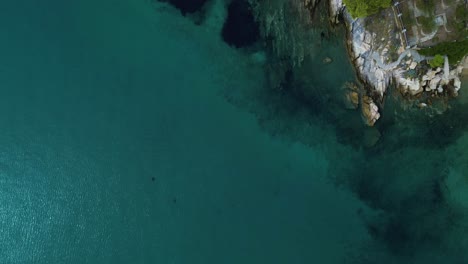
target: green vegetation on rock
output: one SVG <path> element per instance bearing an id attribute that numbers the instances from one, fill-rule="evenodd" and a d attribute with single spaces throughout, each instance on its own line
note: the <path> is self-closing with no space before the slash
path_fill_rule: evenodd
<path id="1" fill-rule="evenodd" d="M 421 24 L 422 28 L 422 29 L 425 33 L 429 33 L 435 30 L 436 26 L 437 26 L 433 16 L 427 17 L 422 16 L 417 18 L 419 23 Z"/>
<path id="2" fill-rule="evenodd" d="M 468 38 L 468 10 L 462 2 L 461 4 L 460 4 L 456 7 L 455 14 L 455 19 L 451 20 L 453 21 L 453 26 L 456 32 L 459 39 Z"/>
<path id="3" fill-rule="evenodd" d="M 437 54 L 429 63 L 432 68 L 434 68 L 441 67 L 444 63 L 445 60 L 443 56 L 439 54 Z"/>
<path id="4" fill-rule="evenodd" d="M 450 63 L 456 63 L 460 61 L 464 56 L 468 54 L 468 39 L 462 41 L 452 42 L 443 42 L 436 45 L 432 47 L 425 48 L 420 50 L 419 53 L 426 56 L 434 56 L 438 54 L 447 55 Z"/>
<path id="5" fill-rule="evenodd" d="M 421 10 L 427 14 L 431 15 L 434 13 L 435 9 L 435 5 L 434 0 L 416 0 L 415 3 L 417 7 L 417 8 Z"/>
<path id="6" fill-rule="evenodd" d="M 402 12 L 402 19 L 404 24 L 415 24 L 416 21 L 414 16 L 412 10 L 408 9 L 409 8 L 404 8 Z"/>
<path id="7" fill-rule="evenodd" d="M 391 0 L 343 0 L 343 1 L 346 6 L 347 10 L 351 15 L 354 18 L 360 18 L 368 16 L 376 13 L 381 10 L 381 9 L 390 7 L 391 3 Z"/>

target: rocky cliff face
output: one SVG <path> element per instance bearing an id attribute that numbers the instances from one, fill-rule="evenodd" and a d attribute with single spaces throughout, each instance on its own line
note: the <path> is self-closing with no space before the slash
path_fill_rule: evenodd
<path id="1" fill-rule="evenodd" d="M 431 69 L 426 60 L 430 59 L 420 55 L 416 50 L 404 48 L 400 31 L 395 23 L 394 14 L 391 8 L 384 11 L 372 18 L 354 19 L 347 13 L 342 0 L 329 0 L 330 21 L 335 24 L 339 23 L 338 18 L 342 16 L 348 30 L 348 46 L 350 55 L 360 79 L 367 85 L 367 96 L 363 102 L 362 107 L 363 115 L 368 125 L 373 125 L 380 116 L 377 104 L 382 101 L 390 84 L 394 82 L 403 94 L 407 94 L 411 96 L 420 96 L 423 92 L 426 97 L 433 97 L 449 95 L 457 95 L 461 86 L 460 75 L 464 71 L 463 62 L 449 70 L 447 60 L 444 69 Z M 422 103 L 418 105 L 428 105 Z"/>
<path id="2" fill-rule="evenodd" d="M 375 42 L 376 35 L 365 29 L 365 19 L 358 19 L 354 20 L 346 11 L 344 6 L 342 0 L 330 0 L 329 4 L 330 22 L 336 24 L 340 23 L 339 18 L 342 17 L 348 30 L 348 47 L 351 58 L 356 68 L 358 74 L 361 80 L 366 83 L 369 90 L 367 91 L 370 96 L 365 95 L 362 99 L 362 112 L 365 123 L 371 126 L 380 118 L 379 109 L 374 100 L 382 99 L 388 86 L 391 82 L 392 78 L 392 72 L 388 70 L 372 58 L 377 57 L 382 57 L 375 50 L 385 50 L 385 46 L 390 44 L 388 40 L 386 43 L 383 39 L 380 43 Z"/>
<path id="3" fill-rule="evenodd" d="M 349 44 L 353 61 L 362 79 L 365 83 L 373 88 L 372 90 L 376 91 L 381 98 L 383 98 L 385 92 L 392 79 L 392 71 L 387 68 L 385 64 L 379 62 L 378 60 L 385 60 L 386 50 L 388 53 L 388 48 L 380 46 L 375 42 L 376 35 L 366 30 L 364 26 L 364 20 L 360 19 L 352 21 L 349 15 L 346 14 L 347 26 L 349 30 Z M 383 50 L 385 54 L 380 54 L 379 50 Z"/>
<path id="4" fill-rule="evenodd" d="M 344 9 L 344 8 L 342 0 L 330 0 L 329 7 L 330 18 L 330 22 L 334 24 L 338 24 L 339 22 L 339 18 L 342 13 Z"/>

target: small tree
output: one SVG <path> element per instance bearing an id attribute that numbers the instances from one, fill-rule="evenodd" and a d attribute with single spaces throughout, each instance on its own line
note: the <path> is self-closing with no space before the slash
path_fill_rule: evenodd
<path id="1" fill-rule="evenodd" d="M 444 63 L 445 60 L 443 56 L 439 54 L 438 54 L 436 55 L 435 55 L 433 59 L 429 62 L 429 65 L 433 68 L 441 67 Z"/>

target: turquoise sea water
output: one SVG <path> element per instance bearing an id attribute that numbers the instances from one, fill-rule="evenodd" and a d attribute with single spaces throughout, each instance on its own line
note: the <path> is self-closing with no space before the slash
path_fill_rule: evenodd
<path id="1" fill-rule="evenodd" d="M 292 144 L 273 139 L 259 128 L 254 116 L 231 105 L 220 95 L 223 87 L 229 85 L 256 86 L 260 80 L 245 77 L 242 70 L 226 72 L 226 67 L 242 64 L 236 58 L 237 53 L 210 34 L 177 16 L 157 13 L 150 4 L 142 1 L 101 1 L 57 2 L 14 1 L 1 3 L 1 22 L 0 119 L 2 124 L 0 157 L 1 205 L 0 259 L 5 263 L 298 263 L 319 258 L 325 263 L 338 263 L 349 243 L 367 235 L 354 211 L 362 205 L 348 193 L 336 190 L 325 177 L 330 162 L 318 152 L 299 144 Z"/>
<path id="2" fill-rule="evenodd" d="M 410 144 L 404 149 L 395 144 L 405 130 L 410 140 L 418 128 L 393 125 L 393 118 L 384 123 L 389 132 L 371 151 L 349 142 L 363 140 L 355 129 L 360 126 L 359 114 L 353 111 L 326 109 L 326 103 L 346 80 L 354 80 L 352 69 L 345 56 L 341 33 L 305 62 L 299 83 L 308 89 L 304 98 L 315 98 L 317 106 L 309 108 L 311 102 L 299 102 L 297 94 L 264 91 L 264 76 L 261 62 L 224 44 L 212 30 L 194 24 L 169 7 L 140 0 L 85 0 L 73 2 L 53 0 L 41 1 L 19 0 L 1 2 L 0 10 L 0 263 L 372 263 L 385 258 L 390 263 L 421 263 L 428 258 L 437 261 L 450 253 L 455 261 L 462 261 L 467 243 L 463 237 L 464 189 L 443 192 L 445 199 L 431 196 L 434 187 L 449 177 L 448 186 L 459 186 L 465 176 L 463 148 L 467 141 L 462 132 L 438 147 Z M 333 53 L 334 63 L 323 67 L 322 56 Z M 452 231 L 447 219 L 461 227 Z M 331 109 L 341 109 L 330 99 Z M 328 67 L 320 73 L 312 69 Z M 438 226 L 437 232 L 427 231 Z"/>

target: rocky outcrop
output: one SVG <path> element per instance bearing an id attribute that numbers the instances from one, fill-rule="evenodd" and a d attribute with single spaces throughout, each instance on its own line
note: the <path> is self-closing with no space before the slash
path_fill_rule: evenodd
<path id="1" fill-rule="evenodd" d="M 333 24 L 338 24 L 339 22 L 339 18 L 343 11 L 344 10 L 344 6 L 342 0 L 330 0 L 329 5 L 330 22 Z"/>
<path id="2" fill-rule="evenodd" d="M 380 96 L 383 97 L 386 90 L 392 79 L 393 74 L 391 70 L 384 67 L 375 58 L 381 59 L 382 56 L 375 50 L 376 46 L 374 42 L 375 38 L 375 35 L 366 30 L 364 26 L 364 20 L 358 19 L 353 21 L 348 14 L 346 14 L 349 31 L 349 42 L 350 50 L 354 59 L 354 63 L 361 78 L 364 82 L 374 90 L 377 91 Z"/>
<path id="3" fill-rule="evenodd" d="M 373 126 L 375 123 L 380 117 L 380 115 L 378 111 L 379 110 L 377 106 L 372 99 L 368 96 L 363 96 L 362 101 L 362 113 L 364 120 L 365 123 L 369 126 Z"/>
<path id="4" fill-rule="evenodd" d="M 350 82 L 346 82 L 343 86 L 343 90 L 345 107 L 348 109 L 357 109 L 359 105 L 359 90 L 358 86 L 354 83 Z"/>
<path id="5" fill-rule="evenodd" d="M 424 92 L 434 96 L 446 93 L 456 96 L 461 86 L 461 81 L 459 77 L 462 72 L 462 67 L 457 67 L 450 71 L 447 63 L 445 63 L 443 71 L 441 68 L 427 70 L 424 74 L 420 74 L 420 76 L 408 77 L 403 77 L 408 70 L 414 70 L 411 66 L 407 67 L 401 66 L 396 70 L 394 75 L 396 82 L 400 89 L 404 94 L 408 93 L 413 96 L 418 95 Z M 420 67 L 418 70 L 423 71 Z"/>
<path id="6" fill-rule="evenodd" d="M 368 125 L 372 126 L 380 117 L 378 105 L 384 98 L 390 84 L 394 83 L 406 94 L 414 96 L 429 92 L 432 97 L 436 95 L 457 95 L 461 85 L 460 77 L 464 67 L 460 65 L 466 65 L 468 58 L 461 62 L 458 67 L 450 71 L 449 64 L 446 57 L 443 69 L 439 68 L 427 70 L 429 66 L 425 57 L 420 55 L 416 50 L 407 48 L 401 31 L 396 29 L 400 27 L 395 20 L 395 15 L 391 7 L 379 13 L 378 20 L 374 17 L 354 19 L 347 13 L 342 0 L 329 0 L 330 19 L 331 23 L 339 23 L 338 18 L 342 16 L 348 30 L 348 50 L 360 79 L 366 84 L 368 96 L 363 96 L 361 107 L 364 119 Z M 371 23 L 366 23 L 366 19 L 373 19 Z M 347 98 L 350 99 L 350 94 L 346 93 Z M 377 101 L 373 101 L 369 95 Z"/>
<path id="7" fill-rule="evenodd" d="M 423 87 L 422 87 L 420 82 L 419 79 L 410 78 L 410 79 L 401 78 L 401 80 L 399 80 L 399 83 L 408 90 L 409 93 L 414 96 L 415 95 L 420 94 L 422 91 L 423 93 Z"/>

